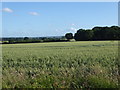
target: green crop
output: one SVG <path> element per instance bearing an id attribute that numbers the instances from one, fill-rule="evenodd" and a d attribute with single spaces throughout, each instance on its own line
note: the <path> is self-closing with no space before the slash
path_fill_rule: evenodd
<path id="1" fill-rule="evenodd" d="M 118 88 L 118 76 L 119 78 L 118 71 L 118 41 L 81 41 L 79 42 L 56 42 L 44 43 L 14 44 L 6 44 L 2 45 L 3 50 L 2 51 L 3 62 L 2 67 L 3 71 L 2 72 L 3 76 L 3 80 L 2 82 L 3 88 Z"/>

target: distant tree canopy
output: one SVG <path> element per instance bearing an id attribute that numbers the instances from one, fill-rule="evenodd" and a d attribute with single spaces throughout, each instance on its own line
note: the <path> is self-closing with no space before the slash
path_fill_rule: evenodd
<path id="1" fill-rule="evenodd" d="M 68 40 L 73 39 L 73 34 L 71 33 L 66 33 L 65 36 Z"/>
<path id="2" fill-rule="evenodd" d="M 18 37 L 5 38 L 1 38 L 2 42 L 2 44 L 9 44 L 22 43 L 36 43 L 49 42 L 65 42 L 66 40 L 65 36 L 56 36 L 54 37 L 23 37 L 25 38 L 21 37 L 17 38 Z"/>
<path id="3" fill-rule="evenodd" d="M 15 42 L 12 40 L 7 41 L 11 44 L 13 44 Z"/>
<path id="4" fill-rule="evenodd" d="M 80 29 L 74 34 L 74 38 L 76 41 L 89 40 L 120 40 L 120 27 L 116 26 L 113 26 L 109 27 L 95 27 L 90 30 L 91 29 L 87 30 L 89 29 L 86 30 L 84 29 Z"/>
<path id="5" fill-rule="evenodd" d="M 24 40 L 28 40 L 29 38 L 28 37 L 24 37 Z"/>
<path id="6" fill-rule="evenodd" d="M 76 32 L 78 33 L 75 33 L 74 39 L 77 41 L 82 40 L 91 40 L 93 35 L 93 31 L 92 30 L 88 30 L 80 29 Z"/>
<path id="7" fill-rule="evenodd" d="M 66 33 L 65 36 L 62 36 L 58 37 L 60 36 L 54 37 L 23 37 L 25 38 L 21 37 L 17 38 L 16 37 L 6 38 L 1 38 L 3 44 L 7 44 L 22 43 L 35 43 L 50 42 L 65 42 L 68 40 L 71 41 L 70 39 L 75 39 L 77 41 L 81 41 L 96 40 L 120 40 L 120 27 L 118 26 L 113 26 L 109 27 L 105 26 L 107 27 L 95 27 L 91 29 L 85 29 L 87 30 L 83 29 L 79 29 L 74 35 L 74 37 L 72 33 Z M 67 37 L 67 40 L 66 39 Z"/>

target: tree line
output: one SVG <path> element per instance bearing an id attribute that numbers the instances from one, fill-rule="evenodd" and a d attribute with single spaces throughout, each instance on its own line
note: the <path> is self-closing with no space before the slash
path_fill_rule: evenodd
<path id="1" fill-rule="evenodd" d="M 69 41 L 73 39 L 75 39 L 77 41 L 85 41 L 100 40 L 120 40 L 120 27 L 118 26 L 113 26 L 109 27 L 105 26 L 107 27 L 95 27 L 91 29 L 81 29 L 77 30 L 77 31 L 74 35 L 71 33 L 66 33 L 65 36 L 62 36 L 58 37 L 60 36 L 54 37 L 38 37 L 32 38 L 28 37 L 18 38 L 12 37 L 14 38 L 1 38 L 2 43 L 5 44 L 21 43 L 34 43 L 49 42 L 64 42 Z"/>
<path id="2" fill-rule="evenodd" d="M 32 37 L 34 38 L 30 37 L 16 38 L 15 37 L 11 38 L 2 38 L 2 44 L 9 44 L 22 43 L 36 43 L 49 42 L 62 42 L 66 41 L 66 40 L 65 36 L 56 37 L 58 36 L 54 37 Z"/>
<path id="3" fill-rule="evenodd" d="M 105 26 L 107 27 L 93 27 L 95 28 L 84 30 L 86 29 L 81 29 L 77 30 L 77 31 L 74 35 L 74 37 L 72 33 L 66 33 L 65 36 L 68 40 L 73 39 L 75 39 L 77 41 L 81 41 L 96 40 L 120 40 L 120 27 L 118 26 L 113 26 L 109 27 Z"/>

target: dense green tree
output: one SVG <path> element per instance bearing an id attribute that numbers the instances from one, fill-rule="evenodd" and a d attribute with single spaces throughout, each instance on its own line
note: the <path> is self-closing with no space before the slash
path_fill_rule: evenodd
<path id="1" fill-rule="evenodd" d="M 96 40 L 116 40 L 120 39 L 120 28 L 117 26 L 113 26 L 111 27 L 95 27 L 92 29 L 94 33 L 93 39 L 94 38 Z"/>
<path id="2" fill-rule="evenodd" d="M 120 27 L 116 26 L 106 27 L 108 26 L 104 27 L 95 27 L 91 30 L 88 30 L 80 29 L 75 33 L 74 38 L 76 41 L 87 40 L 120 40 Z"/>
<path id="3" fill-rule="evenodd" d="M 29 38 L 28 37 L 24 37 L 24 40 L 28 40 Z"/>
<path id="4" fill-rule="evenodd" d="M 111 26 L 112 36 L 113 40 L 114 39 L 120 40 L 120 27 L 116 26 Z"/>
<path id="5" fill-rule="evenodd" d="M 93 38 L 94 40 L 98 40 L 101 39 L 101 35 L 100 32 L 101 34 L 101 29 L 103 28 L 100 27 L 95 27 L 92 29 L 94 33 Z"/>
<path id="6" fill-rule="evenodd" d="M 73 39 L 73 34 L 71 33 L 66 33 L 65 37 L 69 40 L 72 39 Z"/>
<path id="7" fill-rule="evenodd" d="M 91 40 L 93 36 L 93 31 L 92 30 L 88 30 L 80 29 L 76 32 L 78 33 L 75 33 L 74 38 L 76 41 L 83 40 Z"/>

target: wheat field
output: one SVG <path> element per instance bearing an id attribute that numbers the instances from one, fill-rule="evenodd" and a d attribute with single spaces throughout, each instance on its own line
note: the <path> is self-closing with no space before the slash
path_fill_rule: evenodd
<path id="1" fill-rule="evenodd" d="M 80 41 L 78 42 L 60 42 L 40 43 L 19 44 L 3 44 L 2 47 L 2 60 L 3 58 L 2 65 L 2 74 L 3 74 L 2 78 L 2 82 L 3 88 L 118 88 L 118 76 L 119 78 L 118 71 L 118 41 Z"/>

